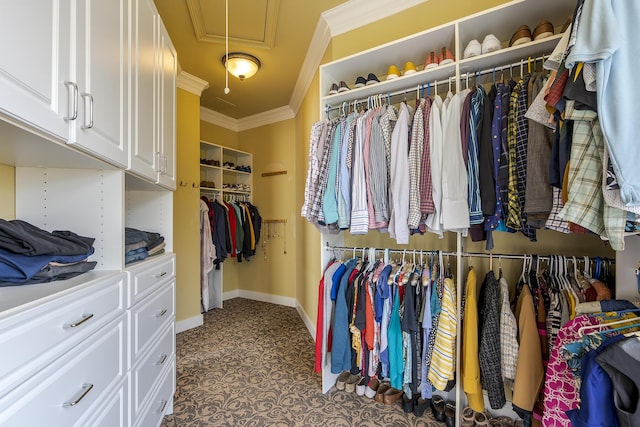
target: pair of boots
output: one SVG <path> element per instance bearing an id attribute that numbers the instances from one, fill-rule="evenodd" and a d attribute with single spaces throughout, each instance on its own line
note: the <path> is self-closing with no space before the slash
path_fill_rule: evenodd
<path id="1" fill-rule="evenodd" d="M 403 409 L 405 413 L 409 413 L 413 412 L 416 417 L 422 416 L 426 410 L 430 407 L 431 403 L 431 399 L 423 399 L 419 393 L 413 395 L 413 397 L 408 397 L 406 393 L 403 393 L 401 403 Z"/>

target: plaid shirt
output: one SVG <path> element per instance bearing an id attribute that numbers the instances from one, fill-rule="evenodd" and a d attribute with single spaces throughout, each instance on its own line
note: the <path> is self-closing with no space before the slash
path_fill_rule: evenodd
<path id="1" fill-rule="evenodd" d="M 421 179 L 421 163 L 423 150 L 424 136 L 424 122 L 423 107 L 426 102 L 422 98 L 416 109 L 414 116 L 411 134 L 411 141 L 409 149 L 409 157 L 408 161 L 409 171 L 409 207 L 408 222 L 409 228 L 414 229 L 418 227 L 421 218 L 420 203 L 420 190 L 419 186 Z"/>
<path id="2" fill-rule="evenodd" d="M 602 191 L 603 174 L 602 159 L 604 147 L 604 140 L 601 128 L 595 112 L 587 110 L 574 110 L 572 101 L 568 101 L 565 113 L 566 118 L 574 121 L 573 138 L 571 150 L 571 160 L 568 175 L 568 199 L 560 213 L 560 217 L 587 229 L 610 240 L 611 245 L 614 250 L 624 250 L 624 230 L 626 219 L 626 211 L 608 206 L 604 203 Z"/>
<path id="3" fill-rule="evenodd" d="M 483 388 L 487 390 L 490 404 L 494 410 L 502 407 L 506 404 L 501 368 L 501 333 L 500 328 L 501 324 L 500 303 L 500 289 L 493 271 L 489 271 L 481 288 L 478 302 L 479 316 L 481 327 L 479 335 L 479 356 L 481 372 L 481 380 Z"/>
<path id="4" fill-rule="evenodd" d="M 521 232 L 532 241 L 536 241 L 536 230 L 531 226 L 526 224 L 526 215 L 523 211 L 525 204 L 525 198 L 527 174 L 527 160 L 529 132 L 528 120 L 525 116 L 528 106 L 528 87 L 531 76 L 527 76 L 521 87 L 517 102 L 516 122 L 517 126 L 516 141 L 516 166 L 517 180 L 518 202 L 519 205 L 518 210 L 520 218 Z"/>
<path id="5" fill-rule="evenodd" d="M 313 217 L 311 214 L 311 207 L 315 198 L 315 193 L 317 189 L 317 183 L 319 175 L 319 166 L 318 147 L 321 135 L 326 128 L 328 121 L 324 120 L 313 124 L 311 130 L 309 154 L 309 162 L 306 180 L 304 202 L 301 212 L 301 216 L 305 217 L 311 222 L 313 221 Z"/>
<path id="6" fill-rule="evenodd" d="M 423 108 L 424 138 L 421 164 L 420 181 L 420 210 L 423 215 L 435 212 L 434 211 L 434 206 L 432 190 L 431 164 L 430 147 L 430 115 L 432 102 L 431 98 L 426 98 Z"/>
<path id="7" fill-rule="evenodd" d="M 502 376 L 503 380 L 512 384 L 515 378 L 519 347 L 517 338 L 518 330 L 516 319 L 510 307 L 509 288 L 506 279 L 502 278 L 499 280 L 501 305 L 500 312 L 500 343 L 502 370 Z"/>
<path id="8" fill-rule="evenodd" d="M 545 225 L 546 228 L 560 232 L 565 233 L 570 233 L 569 225 L 567 221 L 563 220 L 559 215 L 560 212 L 563 207 L 562 196 L 562 190 L 558 188 L 553 187 L 553 206 Z"/>

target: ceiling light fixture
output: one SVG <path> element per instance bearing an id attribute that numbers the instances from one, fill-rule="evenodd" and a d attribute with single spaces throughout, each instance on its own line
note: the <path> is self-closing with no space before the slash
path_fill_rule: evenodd
<path id="1" fill-rule="evenodd" d="M 229 52 L 221 59 L 227 70 L 230 73 L 241 80 L 252 77 L 259 69 L 261 65 L 259 59 L 249 54 L 238 52 Z"/>

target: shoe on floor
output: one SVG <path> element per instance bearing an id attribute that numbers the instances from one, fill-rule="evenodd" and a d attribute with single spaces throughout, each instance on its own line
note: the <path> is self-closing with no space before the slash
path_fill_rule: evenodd
<path id="1" fill-rule="evenodd" d="M 390 389 L 390 384 L 385 382 L 381 382 L 376 392 L 375 399 L 376 402 L 380 403 L 384 403 L 384 395 L 386 391 Z"/>
<path id="2" fill-rule="evenodd" d="M 367 382 L 365 377 L 361 377 L 361 378 L 357 385 L 355 390 L 357 395 L 360 396 L 364 396 L 366 388 Z"/>
<path id="3" fill-rule="evenodd" d="M 365 389 L 365 396 L 371 399 L 375 397 L 380 384 L 379 380 L 376 378 L 372 378 L 369 382 Z"/>
<path id="4" fill-rule="evenodd" d="M 475 426 L 479 426 L 480 427 L 489 425 L 488 421 L 488 417 L 484 413 L 480 412 L 476 412 L 474 416 L 474 418 Z"/>
<path id="5" fill-rule="evenodd" d="M 454 403 L 452 402 L 447 402 L 445 406 L 445 423 L 447 427 L 455 427 L 456 423 L 456 408 Z"/>
<path id="6" fill-rule="evenodd" d="M 383 399 L 383 403 L 387 405 L 391 405 L 396 403 L 401 397 L 403 395 L 403 391 L 401 390 L 390 387 L 389 389 L 384 392 Z"/>
<path id="7" fill-rule="evenodd" d="M 431 400 L 431 406 L 433 415 L 436 421 L 443 422 L 445 421 L 445 404 L 444 399 L 440 396 L 434 395 Z"/>
<path id="8" fill-rule="evenodd" d="M 401 403 L 403 410 L 405 413 L 409 413 L 413 412 L 414 408 L 414 398 L 412 397 L 408 397 L 406 393 L 403 393 L 402 396 Z"/>
<path id="9" fill-rule="evenodd" d="M 460 426 L 463 427 L 473 427 L 475 426 L 474 417 L 475 415 L 475 411 L 471 408 L 467 406 L 463 410 L 461 416 L 462 418 Z"/>
<path id="10" fill-rule="evenodd" d="M 478 40 L 472 39 L 467 45 L 464 50 L 463 57 L 465 59 L 477 56 L 481 54 L 482 53 L 482 49 L 480 44 Z"/>
<path id="11" fill-rule="evenodd" d="M 496 36 L 492 34 L 487 34 L 482 43 L 482 54 L 493 52 L 501 49 L 502 48 L 500 40 Z"/>
<path id="12" fill-rule="evenodd" d="M 355 391 L 357 385 L 361 379 L 361 375 L 357 374 L 351 374 L 349 378 L 347 380 L 345 386 L 345 391 L 349 393 L 351 393 Z"/>
<path id="13" fill-rule="evenodd" d="M 349 378 L 351 374 L 347 371 L 343 371 L 338 377 L 335 385 L 337 390 L 341 390 L 341 391 L 345 389 L 346 382 Z"/>
<path id="14" fill-rule="evenodd" d="M 422 416 L 427 409 L 431 406 L 431 399 L 424 399 L 420 396 L 418 396 L 414 404 L 413 412 L 416 417 L 418 417 Z"/>

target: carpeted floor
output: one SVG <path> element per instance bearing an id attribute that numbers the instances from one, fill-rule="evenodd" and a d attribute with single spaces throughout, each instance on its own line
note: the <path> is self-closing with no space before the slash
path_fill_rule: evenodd
<path id="1" fill-rule="evenodd" d="M 225 302 L 223 310 L 215 310 L 205 314 L 203 326 L 178 334 L 176 338 L 177 366 L 177 387 L 174 403 L 174 414 L 165 418 L 161 427 L 214 426 L 358 426 L 445 426 L 433 419 L 429 410 L 420 418 L 403 412 L 399 404 L 388 406 L 376 403 L 372 400 L 332 388 L 325 396 L 321 391 L 321 377 L 313 373 L 314 355 L 314 342 L 295 309 L 246 299 L 237 298 Z"/>

